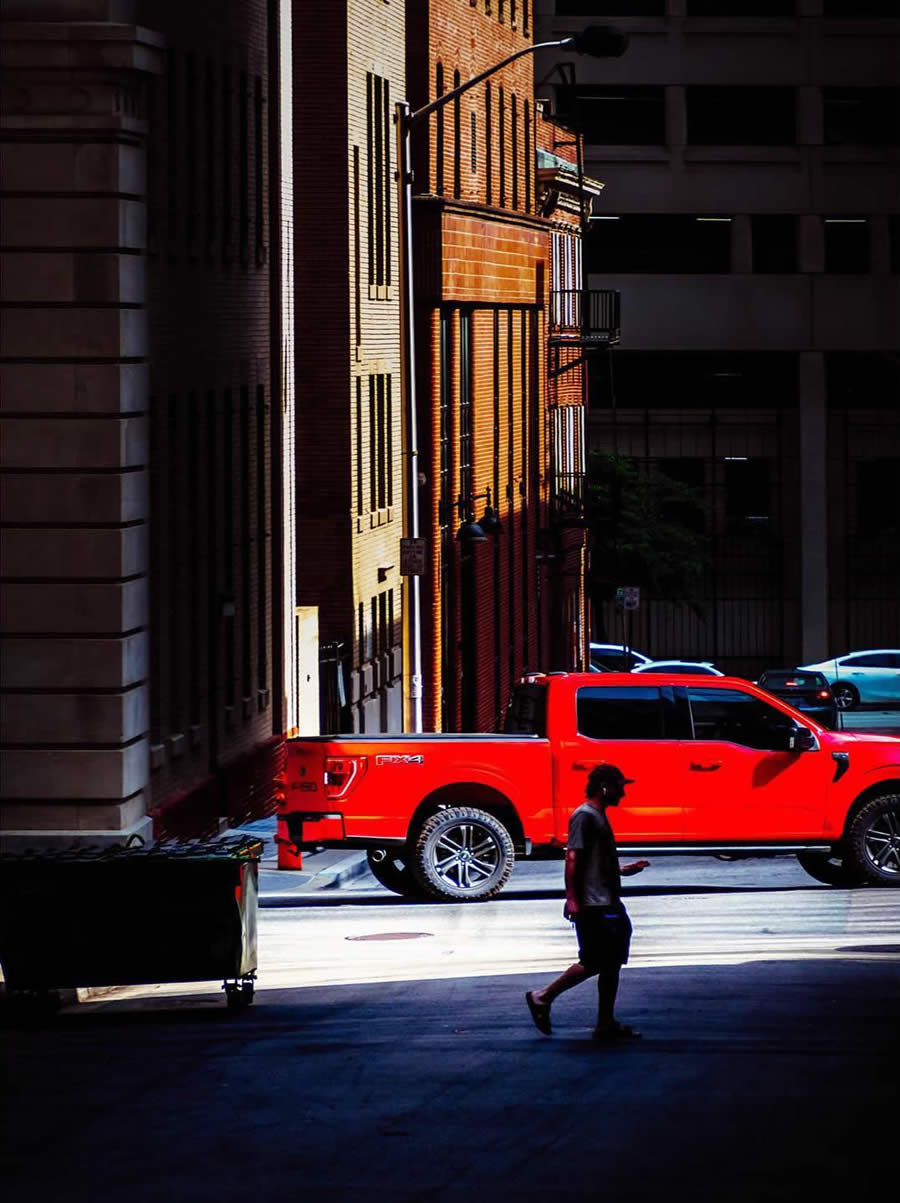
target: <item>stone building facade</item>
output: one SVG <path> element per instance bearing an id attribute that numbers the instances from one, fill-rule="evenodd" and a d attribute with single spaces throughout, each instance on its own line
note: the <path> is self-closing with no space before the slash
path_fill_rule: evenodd
<path id="1" fill-rule="evenodd" d="M 278 5 L 247 2 L 176 4 L 118 0 L 13 0 L 4 6 L 2 147 L 3 669 L 3 839 L 9 845 L 82 839 L 94 843 L 152 834 L 208 832 L 271 806 L 281 727 L 279 468 L 281 396 L 273 307 L 279 228 L 272 222 L 271 103 Z"/>

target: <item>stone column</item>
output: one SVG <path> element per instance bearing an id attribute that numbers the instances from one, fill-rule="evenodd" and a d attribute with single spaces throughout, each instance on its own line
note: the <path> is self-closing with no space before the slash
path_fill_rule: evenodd
<path id="1" fill-rule="evenodd" d="M 803 352 L 798 357 L 798 374 L 800 505 L 800 582 L 801 664 L 821 661 L 829 653 L 828 638 L 827 423 L 824 357 L 820 352 Z"/>
<path id="2" fill-rule="evenodd" d="M 119 842 L 133 833 L 147 837 L 148 726 L 147 327 L 144 305 L 145 145 L 142 92 L 146 73 L 161 70 L 161 39 L 150 31 L 108 20 L 113 7 L 95 0 L 52 4 L 10 0 L 5 15 L 37 19 L 4 21 L 1 36 L 5 84 L 0 126 L 2 141 L 2 333 L 0 337 L 3 559 L 2 663 L 3 751 L 0 834 L 4 847 Z"/>

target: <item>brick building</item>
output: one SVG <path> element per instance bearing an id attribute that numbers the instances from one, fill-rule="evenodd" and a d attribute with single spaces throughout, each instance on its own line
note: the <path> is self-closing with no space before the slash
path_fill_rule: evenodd
<path id="1" fill-rule="evenodd" d="M 401 589 L 399 543 L 402 532 L 400 357 L 394 105 L 405 93 L 405 17 L 403 1 L 342 0 L 325 6 L 306 0 L 295 0 L 293 49 L 294 93 L 293 119 L 297 455 L 296 535 L 298 550 L 296 586 L 298 605 L 317 609 L 320 662 L 321 722 L 324 730 L 397 731 L 402 729 Z"/>
<path id="2" fill-rule="evenodd" d="M 413 135 L 418 427 L 422 468 L 421 523 L 431 556 L 422 589 L 425 729 L 493 729 L 501 721 L 512 682 L 528 668 L 570 668 L 582 665 L 586 635 L 584 600 L 584 531 L 561 518 L 558 493 L 583 473 L 583 368 L 575 354 L 549 385 L 550 337 L 567 325 L 574 340 L 576 322 L 550 306 L 555 290 L 580 287 L 578 182 L 571 136 L 554 126 L 534 102 L 534 61 L 527 55 L 435 112 Z M 466 0 L 407 1 L 407 69 L 410 103 L 417 109 L 532 42 L 530 5 Z M 486 537 L 469 539 L 475 519 Z"/>
<path id="3" fill-rule="evenodd" d="M 272 220 L 277 171 L 269 150 L 276 106 L 278 3 L 231 0 L 177 5 L 167 0 L 11 0 L 4 7 L 2 288 L 3 522 L 3 836 L 8 844 L 217 830 L 221 816 L 238 819 L 270 806 L 282 722 L 279 461 L 281 394 L 277 305 L 280 227 Z"/>

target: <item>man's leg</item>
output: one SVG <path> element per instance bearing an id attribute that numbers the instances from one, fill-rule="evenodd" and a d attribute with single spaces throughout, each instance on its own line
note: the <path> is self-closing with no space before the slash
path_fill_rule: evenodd
<path id="1" fill-rule="evenodd" d="M 556 997 L 587 979 L 592 974 L 579 961 L 568 967 L 560 976 L 542 989 L 533 991 L 531 995 L 535 1003 L 541 1006 L 549 1006 Z"/>
<path id="2" fill-rule="evenodd" d="M 614 1015 L 615 1003 L 619 982 L 620 966 L 614 965 L 605 967 L 599 971 L 597 980 L 598 992 L 598 1004 L 596 1032 L 611 1030 L 615 1022 Z"/>

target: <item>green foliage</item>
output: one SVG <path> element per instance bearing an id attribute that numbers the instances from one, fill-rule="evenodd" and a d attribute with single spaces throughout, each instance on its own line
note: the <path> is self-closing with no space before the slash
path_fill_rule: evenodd
<path id="1" fill-rule="evenodd" d="M 639 585 L 650 596 L 691 602 L 698 596 L 708 557 L 706 539 L 702 532 L 704 508 L 702 497 L 691 487 L 624 456 L 607 453 L 591 453 L 588 468 L 587 521 L 593 536 L 591 583 L 597 598 L 611 598 L 617 585 Z"/>

